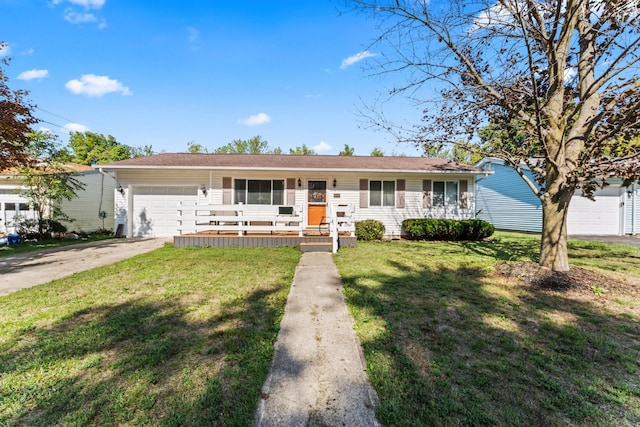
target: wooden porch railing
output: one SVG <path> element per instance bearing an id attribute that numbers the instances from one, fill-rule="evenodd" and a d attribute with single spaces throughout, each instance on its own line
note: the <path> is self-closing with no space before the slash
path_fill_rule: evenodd
<path id="1" fill-rule="evenodd" d="M 194 233 L 204 231 L 236 231 L 240 237 L 248 231 L 267 232 L 287 232 L 296 231 L 301 237 L 304 229 L 302 211 L 298 206 L 245 205 L 208 205 L 179 202 L 178 207 L 178 230 L 179 234 Z"/>
<path id="2" fill-rule="evenodd" d="M 305 220 L 301 206 L 242 205 L 209 205 L 179 202 L 177 210 L 178 231 L 181 235 L 206 231 L 232 231 L 241 236 L 249 232 L 297 232 L 300 237 L 305 229 Z M 350 205 L 330 205 L 323 223 L 328 227 L 329 234 L 332 238 L 334 253 L 337 249 L 339 234 L 347 233 L 351 236 L 355 236 L 354 207 Z"/>

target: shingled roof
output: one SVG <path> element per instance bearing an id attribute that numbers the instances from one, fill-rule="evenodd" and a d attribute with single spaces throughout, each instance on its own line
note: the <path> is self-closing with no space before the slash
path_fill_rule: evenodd
<path id="1" fill-rule="evenodd" d="M 449 173 L 484 173 L 480 168 L 448 161 L 444 159 L 417 157 L 389 157 L 355 156 L 299 155 L 247 154 L 202 154 L 180 153 L 163 153 L 157 155 L 134 158 L 96 166 L 108 170 L 137 169 L 205 169 L 278 170 L 290 170 L 303 171 L 307 170 L 324 171 L 374 171 L 387 172 L 391 171 L 404 172 Z"/>
<path id="2" fill-rule="evenodd" d="M 91 166 L 84 165 L 73 163 L 64 163 L 60 168 L 59 172 L 72 173 L 92 172 L 96 169 Z M 16 176 L 21 174 L 18 168 L 11 168 L 0 171 L 0 175 L 5 176 Z"/>

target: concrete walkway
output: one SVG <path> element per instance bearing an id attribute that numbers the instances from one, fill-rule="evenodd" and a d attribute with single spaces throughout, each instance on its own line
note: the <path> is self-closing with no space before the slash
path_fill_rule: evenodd
<path id="1" fill-rule="evenodd" d="M 254 427 L 283 426 L 378 426 L 374 413 L 376 399 L 376 393 L 367 381 L 364 360 L 359 342 L 353 329 L 353 320 L 348 312 L 344 298 L 342 283 L 330 253 L 303 253 L 296 271 L 275 347 L 275 354 L 271 369 L 262 389 L 262 396 L 254 418 Z"/>
<path id="2" fill-rule="evenodd" d="M 48 249 L 10 256 L 0 258 L 0 296 L 4 295 L 17 290 L 43 284 L 78 272 L 113 263 L 162 247 L 167 239 L 152 239 L 134 238 L 132 239 L 111 239 L 74 245 Z"/>

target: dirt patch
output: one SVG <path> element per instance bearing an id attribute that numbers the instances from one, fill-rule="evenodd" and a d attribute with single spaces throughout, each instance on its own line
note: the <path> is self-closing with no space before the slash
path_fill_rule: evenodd
<path id="1" fill-rule="evenodd" d="M 619 295 L 635 296 L 639 294 L 639 288 L 627 282 L 604 274 L 581 268 L 573 267 L 567 272 L 554 272 L 536 263 L 520 261 L 516 262 L 508 262 L 504 261 L 496 264 L 495 269 L 497 275 L 505 277 L 515 278 L 529 285 L 546 290 L 584 294 L 595 294 L 609 292 Z"/>

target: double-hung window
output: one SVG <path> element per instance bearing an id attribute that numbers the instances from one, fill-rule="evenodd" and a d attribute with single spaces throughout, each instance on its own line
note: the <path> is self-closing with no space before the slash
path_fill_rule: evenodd
<path id="1" fill-rule="evenodd" d="M 438 207 L 438 206 L 445 207 L 458 207 L 458 181 L 433 181 L 433 206 Z"/>
<path id="2" fill-rule="evenodd" d="M 241 179 L 235 179 L 235 203 L 251 204 L 256 205 L 284 205 L 284 180 L 263 180 Z"/>
<path id="3" fill-rule="evenodd" d="M 383 181 L 369 180 L 369 206 L 395 206 L 395 181 Z"/>

